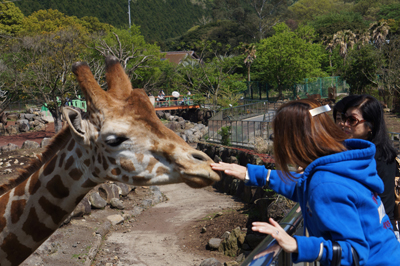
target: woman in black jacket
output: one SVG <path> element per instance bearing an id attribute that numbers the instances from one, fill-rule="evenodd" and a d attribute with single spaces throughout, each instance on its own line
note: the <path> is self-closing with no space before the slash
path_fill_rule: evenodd
<path id="1" fill-rule="evenodd" d="M 398 230 L 394 219 L 395 196 L 394 191 L 396 171 L 397 170 L 396 159 L 397 153 L 391 142 L 385 122 L 383 109 L 381 104 L 375 97 L 368 95 L 352 95 L 350 99 L 344 98 L 346 103 L 342 115 L 343 131 L 348 134 L 350 138 L 355 138 L 368 140 L 375 144 L 376 148 L 376 153 L 375 158 L 377 165 L 377 172 L 384 183 L 385 190 L 380 196 L 384 205 L 386 212 L 390 219 L 395 230 Z"/>

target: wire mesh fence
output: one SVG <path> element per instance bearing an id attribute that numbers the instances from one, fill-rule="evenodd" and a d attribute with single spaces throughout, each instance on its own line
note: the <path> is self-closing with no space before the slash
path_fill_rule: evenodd
<path id="1" fill-rule="evenodd" d="M 329 92 L 336 94 L 344 93 L 348 93 L 350 88 L 346 81 L 339 76 L 332 77 L 327 77 L 313 78 L 305 79 L 303 83 L 298 83 L 291 86 L 283 87 L 281 92 L 282 98 L 292 100 L 298 98 L 307 98 L 307 95 L 317 94 L 321 95 L 321 98 L 325 98 L 329 97 Z M 271 102 L 279 100 L 280 93 L 278 89 L 271 85 L 266 82 L 254 81 L 246 82 L 247 85 L 247 89 L 244 93 L 244 98 L 251 99 L 266 100 Z"/>
<path id="2" fill-rule="evenodd" d="M 229 140 L 231 145 L 236 146 L 242 146 L 253 147 L 256 143 L 257 138 L 261 138 L 265 140 L 269 139 L 269 138 L 272 133 L 272 123 L 263 121 L 240 121 L 218 120 L 209 120 L 208 125 L 208 135 L 207 141 L 221 143 L 222 138 L 222 134 L 221 132 L 223 127 L 229 127 Z"/>

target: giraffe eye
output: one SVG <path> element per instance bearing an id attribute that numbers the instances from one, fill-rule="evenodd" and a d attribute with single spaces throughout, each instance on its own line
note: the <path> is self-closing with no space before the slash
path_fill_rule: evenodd
<path id="1" fill-rule="evenodd" d="M 113 136 L 109 136 L 105 141 L 106 144 L 110 146 L 114 147 L 118 146 L 128 139 L 129 138 L 123 137 Z"/>

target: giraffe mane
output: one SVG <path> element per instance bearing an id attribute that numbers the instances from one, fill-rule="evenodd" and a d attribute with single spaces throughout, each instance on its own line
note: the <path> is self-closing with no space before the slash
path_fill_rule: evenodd
<path id="1" fill-rule="evenodd" d="M 37 155 L 37 158 L 31 159 L 28 165 L 21 169 L 17 169 L 19 173 L 18 177 L 9 180 L 5 183 L 0 186 L 0 195 L 2 195 L 8 191 L 14 188 L 23 182 L 33 174 L 41 168 L 41 166 L 51 159 L 60 148 L 66 144 L 65 140 L 71 135 L 68 124 L 62 128 L 63 129 L 52 138 L 50 144 L 46 148 L 42 155 Z"/>

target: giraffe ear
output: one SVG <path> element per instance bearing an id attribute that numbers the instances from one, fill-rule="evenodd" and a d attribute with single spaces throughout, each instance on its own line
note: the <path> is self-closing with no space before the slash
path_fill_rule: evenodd
<path id="1" fill-rule="evenodd" d="M 80 137 L 84 138 L 85 137 L 85 133 L 82 127 L 82 118 L 80 112 L 79 112 L 76 110 L 69 107 L 63 107 L 62 111 L 63 113 L 64 118 L 68 124 L 72 131 L 73 129 L 74 133 Z"/>

